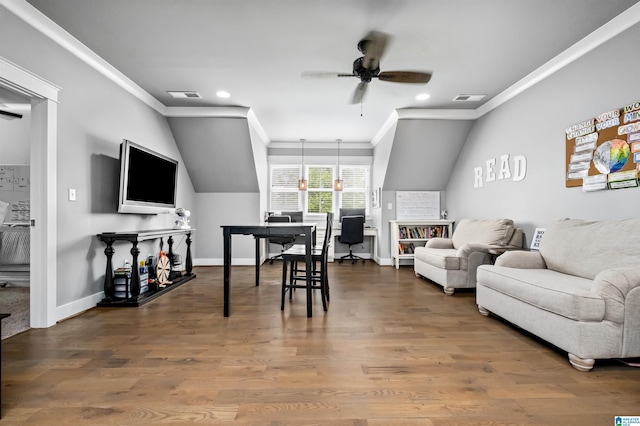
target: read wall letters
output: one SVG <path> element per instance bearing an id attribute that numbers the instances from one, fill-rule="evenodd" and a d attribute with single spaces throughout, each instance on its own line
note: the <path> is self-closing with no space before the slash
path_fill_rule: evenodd
<path id="1" fill-rule="evenodd" d="M 483 188 L 483 177 L 485 182 L 492 182 L 498 180 L 512 179 L 515 182 L 521 181 L 525 178 L 527 165 L 526 162 L 526 158 L 522 155 L 514 155 L 512 161 L 510 161 L 510 154 L 506 154 L 499 157 L 499 166 L 495 158 L 490 159 L 485 162 L 485 167 L 474 167 L 474 188 Z"/>

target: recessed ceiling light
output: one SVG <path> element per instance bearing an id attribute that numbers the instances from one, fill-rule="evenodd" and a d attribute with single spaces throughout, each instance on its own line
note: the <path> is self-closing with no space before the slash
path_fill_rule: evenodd
<path id="1" fill-rule="evenodd" d="M 461 94 L 456 96 L 453 100 L 454 101 L 468 101 L 466 102 L 473 101 L 479 101 L 483 99 L 486 95 L 484 94 L 477 94 L 473 95 L 467 94 Z"/>
<path id="2" fill-rule="evenodd" d="M 218 97 L 223 98 L 229 98 L 231 96 L 229 92 L 223 91 L 217 91 L 216 94 Z"/>
<path id="3" fill-rule="evenodd" d="M 198 92 L 194 91 L 167 91 L 168 94 L 174 98 L 202 98 L 202 97 Z"/>
<path id="4" fill-rule="evenodd" d="M 418 94 L 415 99 L 419 101 L 421 101 L 426 100 L 430 98 L 430 95 L 426 93 L 420 93 L 422 94 Z"/>

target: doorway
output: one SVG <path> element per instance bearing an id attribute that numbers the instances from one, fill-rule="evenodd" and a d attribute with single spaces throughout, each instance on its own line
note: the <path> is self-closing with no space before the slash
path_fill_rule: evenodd
<path id="1" fill-rule="evenodd" d="M 34 74 L 5 59 L 0 56 L 0 88 L 30 100 L 31 120 L 29 135 L 30 151 L 30 239 L 30 327 L 35 328 L 45 328 L 56 324 L 57 264 L 56 212 L 57 160 L 57 104 L 59 88 Z"/>

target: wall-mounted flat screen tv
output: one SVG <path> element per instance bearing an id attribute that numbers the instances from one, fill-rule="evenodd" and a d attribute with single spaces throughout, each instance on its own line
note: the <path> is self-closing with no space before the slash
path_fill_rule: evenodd
<path id="1" fill-rule="evenodd" d="M 120 168 L 119 201 L 118 212 L 125 213 L 153 214 L 164 213 L 176 207 L 176 196 L 178 172 L 178 161 L 172 159 L 156 152 L 125 139 L 122 143 L 120 149 Z"/>

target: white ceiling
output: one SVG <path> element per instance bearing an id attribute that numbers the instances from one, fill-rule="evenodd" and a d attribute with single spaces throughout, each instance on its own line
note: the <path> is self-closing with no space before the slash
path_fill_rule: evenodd
<path id="1" fill-rule="evenodd" d="M 27 0 L 34 6 L 166 106 L 249 106 L 271 141 L 333 141 L 339 137 L 347 142 L 370 142 L 396 108 L 439 109 L 475 109 L 639 1 L 637 0 L 406 0 L 52 0 Z M 301 78 L 303 71 L 351 72 L 352 61 L 361 55 L 355 45 L 367 32 L 374 29 L 390 34 L 393 38 L 381 63 L 381 70 L 427 70 L 433 72 L 433 78 L 426 86 L 372 81 L 362 104 L 352 105 L 349 101 L 358 82 L 356 78 L 310 80 Z M 168 90 L 190 90 L 199 92 L 204 99 L 176 100 L 166 95 Z M 451 101 L 457 94 L 487 94 L 481 102 L 462 103 Z M 231 99 L 218 99 L 215 94 L 219 89 L 231 92 Z M 415 96 L 423 91 L 432 95 L 428 101 L 416 101 Z"/>

